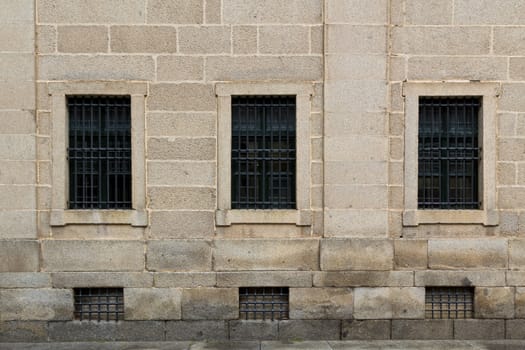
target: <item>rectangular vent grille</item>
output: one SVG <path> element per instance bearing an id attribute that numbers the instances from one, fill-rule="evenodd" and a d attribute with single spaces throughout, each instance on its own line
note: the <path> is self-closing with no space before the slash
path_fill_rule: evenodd
<path id="1" fill-rule="evenodd" d="M 281 320 L 289 318 L 289 287 L 241 287 L 239 290 L 239 299 L 240 319 L 251 320 Z"/>
<path id="2" fill-rule="evenodd" d="M 426 318 L 431 319 L 465 319 L 474 317 L 474 310 L 473 306 L 474 302 L 474 288 L 470 287 L 427 287 L 425 297 L 426 307 L 425 305 Z"/>
<path id="3" fill-rule="evenodd" d="M 116 321 L 123 320 L 124 314 L 124 299 L 123 288 L 75 288 L 74 293 L 75 319 L 79 320 L 98 321 Z"/>

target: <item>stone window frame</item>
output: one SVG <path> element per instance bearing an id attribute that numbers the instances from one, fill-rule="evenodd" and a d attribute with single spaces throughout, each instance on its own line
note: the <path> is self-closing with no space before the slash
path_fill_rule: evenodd
<path id="1" fill-rule="evenodd" d="M 146 211 L 145 142 L 145 100 L 148 90 L 147 83 L 141 82 L 115 82 L 53 82 L 48 84 L 48 89 L 52 102 L 52 185 L 52 192 L 50 226 L 64 226 L 70 224 L 127 224 L 132 226 L 143 227 L 148 225 L 148 216 Z M 67 151 L 68 136 L 67 109 L 67 99 L 68 95 L 125 95 L 131 97 L 132 183 L 132 209 L 68 209 L 67 203 L 69 190 Z"/>
<path id="2" fill-rule="evenodd" d="M 261 82 L 225 83 L 216 83 L 215 89 L 218 100 L 218 118 L 217 137 L 218 149 L 217 208 L 215 217 L 217 226 L 230 226 L 234 224 L 294 224 L 298 226 L 310 226 L 312 221 L 311 203 L 311 173 L 310 169 L 311 155 L 310 129 L 311 99 L 313 92 L 313 84 L 308 82 L 281 83 Z M 237 95 L 296 95 L 296 209 L 231 209 L 231 137 L 232 130 L 231 97 Z"/>
<path id="3" fill-rule="evenodd" d="M 405 135 L 404 158 L 404 201 L 403 226 L 417 226 L 421 224 L 481 224 L 485 226 L 495 226 L 499 224 L 499 217 L 496 206 L 496 123 L 497 101 L 499 95 L 500 87 L 499 83 L 471 82 L 409 82 L 403 84 L 403 95 L 405 99 L 405 118 L 404 129 Z M 480 194 L 482 208 L 478 210 L 430 209 L 418 209 L 417 197 L 418 169 L 418 140 L 419 96 L 482 96 L 482 106 L 480 114 L 480 123 L 481 157 L 479 178 Z"/>

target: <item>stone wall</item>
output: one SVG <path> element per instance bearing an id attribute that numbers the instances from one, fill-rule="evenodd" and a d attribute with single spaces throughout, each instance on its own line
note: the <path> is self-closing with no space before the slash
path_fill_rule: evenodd
<path id="1" fill-rule="evenodd" d="M 0 270 L 0 341 L 243 339 L 523 339 L 525 319 L 525 111 L 523 68 L 525 64 L 525 7 L 520 0 L 127 0 L 6 0 L 0 18 L 0 106 Z M 495 124 L 481 126 L 495 138 L 495 150 L 484 150 L 483 178 L 496 184 L 489 191 L 495 207 L 480 221 L 476 213 L 449 213 L 436 222 L 415 224 L 409 219 L 407 185 L 417 186 L 417 179 L 407 179 L 407 145 L 406 102 L 417 83 L 427 83 L 445 91 L 472 86 L 494 86 Z M 307 207 L 292 213 L 244 216 L 220 213 L 221 174 L 220 98 L 217 86 L 234 83 L 256 89 L 300 87 L 309 94 L 301 111 L 309 136 L 296 141 L 308 152 L 305 187 Z M 144 178 L 142 206 L 130 216 L 122 213 L 69 213 L 60 197 L 68 182 L 56 160 L 66 157 L 66 146 L 60 135 L 63 95 L 86 92 L 129 91 L 144 126 L 133 131 L 145 162 L 133 170 Z M 72 289 L 77 287 L 124 287 L 125 318 L 118 322 L 75 322 Z M 290 288 L 290 319 L 277 322 L 239 320 L 239 287 L 286 286 Z M 425 290 L 427 286 L 475 286 L 474 320 L 425 320 Z"/>

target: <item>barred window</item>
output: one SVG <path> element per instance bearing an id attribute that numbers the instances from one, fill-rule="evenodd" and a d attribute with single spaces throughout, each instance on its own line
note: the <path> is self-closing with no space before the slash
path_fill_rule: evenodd
<path id="1" fill-rule="evenodd" d="M 250 320 L 281 320 L 289 318 L 289 287 L 241 287 L 239 290 L 239 311 L 241 319 Z"/>
<path id="2" fill-rule="evenodd" d="M 418 209 L 480 209 L 479 188 L 479 167 L 480 157 L 479 132 L 479 117 L 482 101 L 482 97 L 463 97 L 459 96 L 449 97 L 429 97 L 419 96 L 419 106 L 418 187 Z"/>
<path id="3" fill-rule="evenodd" d="M 123 288 L 74 288 L 74 300 L 75 312 L 74 310 L 75 319 L 82 321 L 82 320 L 93 321 L 118 321 L 123 319 L 124 315 L 124 297 Z"/>
<path id="4" fill-rule="evenodd" d="M 474 314 L 474 287 L 426 287 L 425 294 L 425 312 L 426 318 L 435 319 L 460 319 L 473 318 Z"/>
<path id="5" fill-rule="evenodd" d="M 231 201 L 232 209 L 296 209 L 296 96 L 232 96 L 232 122 Z"/>
<path id="6" fill-rule="evenodd" d="M 130 209 L 132 205 L 131 160 L 131 96 L 70 96 L 66 98 L 69 117 L 69 146 L 68 150 L 69 172 L 69 209 Z"/>

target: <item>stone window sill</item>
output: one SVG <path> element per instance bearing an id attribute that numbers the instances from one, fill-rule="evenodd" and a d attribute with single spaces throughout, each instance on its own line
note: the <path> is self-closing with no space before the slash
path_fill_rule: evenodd
<path id="1" fill-rule="evenodd" d="M 64 226 L 70 224 L 125 224 L 137 227 L 144 227 L 148 225 L 148 221 L 147 212 L 144 210 L 53 210 L 51 213 L 50 226 Z"/>
<path id="2" fill-rule="evenodd" d="M 310 226 L 312 222 L 312 214 L 310 210 L 233 210 L 229 209 L 225 210 L 216 210 L 216 226 L 229 226 L 233 224 L 294 224 L 297 226 Z"/>

